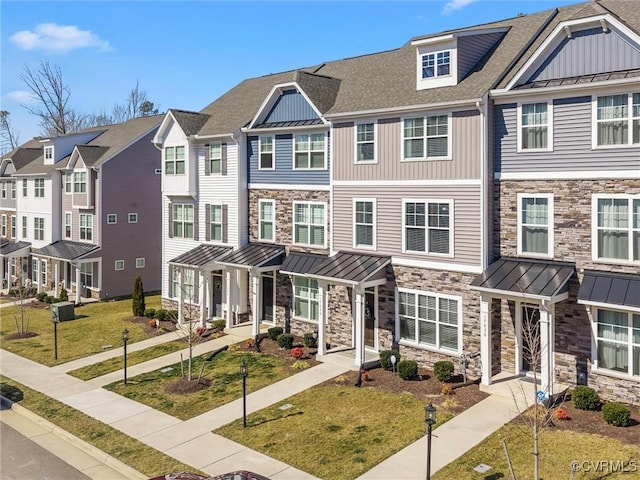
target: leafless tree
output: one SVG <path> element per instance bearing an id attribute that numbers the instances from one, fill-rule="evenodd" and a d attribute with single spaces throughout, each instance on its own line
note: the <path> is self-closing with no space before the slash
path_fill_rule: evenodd
<path id="1" fill-rule="evenodd" d="M 33 288 L 30 286 L 24 285 L 22 279 L 19 278 L 14 288 L 10 289 L 10 295 L 12 298 L 16 311 L 14 317 L 17 333 L 20 335 L 25 335 L 29 334 L 29 322 L 30 320 L 28 312 L 28 301 L 33 295 Z"/>
<path id="2" fill-rule="evenodd" d="M 18 132 L 13 128 L 9 119 L 10 112 L 3 110 L 0 113 L 0 137 L 1 141 L 0 150 L 2 154 L 9 152 L 17 148 L 20 143 L 20 137 Z"/>
<path id="3" fill-rule="evenodd" d="M 124 103 L 122 104 L 116 103 L 113 108 L 112 118 L 114 123 L 120 123 L 133 118 L 157 114 L 159 110 L 155 109 L 154 103 L 149 100 L 146 91 L 140 89 L 139 81 L 129 93 Z"/>

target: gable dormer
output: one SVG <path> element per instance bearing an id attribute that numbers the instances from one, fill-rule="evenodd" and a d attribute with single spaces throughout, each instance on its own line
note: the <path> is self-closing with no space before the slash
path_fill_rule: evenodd
<path id="1" fill-rule="evenodd" d="M 424 39 L 418 39 L 410 42 L 416 49 L 416 89 L 421 90 L 456 85 L 469 74 L 478 63 L 487 53 L 502 37 L 508 29 L 502 28 L 456 32 Z"/>
<path id="2" fill-rule="evenodd" d="M 69 155 L 73 150 L 75 145 L 87 143 L 96 138 L 104 132 L 104 130 L 95 130 L 91 131 L 75 133 L 56 137 L 42 139 L 40 142 L 42 144 L 43 152 L 44 165 L 52 165 Z"/>

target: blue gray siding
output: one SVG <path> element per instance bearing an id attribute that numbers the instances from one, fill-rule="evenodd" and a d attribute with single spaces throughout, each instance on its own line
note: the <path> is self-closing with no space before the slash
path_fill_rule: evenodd
<path id="1" fill-rule="evenodd" d="M 591 97 L 576 97 L 555 100 L 553 104 L 553 152 L 517 153 L 517 104 L 498 105 L 495 110 L 494 124 L 495 168 L 497 172 L 508 173 L 520 172 L 605 171 L 636 170 L 640 169 L 640 146 L 602 149 L 592 149 L 592 110 Z"/>
<path id="2" fill-rule="evenodd" d="M 281 184 L 294 185 L 298 184 L 309 185 L 329 185 L 330 179 L 330 159 L 329 155 L 330 149 L 330 136 L 327 137 L 327 169 L 323 170 L 293 170 L 293 134 L 280 134 L 275 136 L 275 170 L 258 170 L 258 136 L 248 137 L 247 146 L 247 157 L 249 161 L 249 183 L 254 184 L 262 183 L 265 184 Z"/>
<path id="3" fill-rule="evenodd" d="M 502 37 L 505 33 L 493 33 L 489 34 L 475 35 L 458 38 L 458 81 L 464 78 L 478 63 L 484 56 Z"/>
<path id="4" fill-rule="evenodd" d="M 530 78 L 524 79 L 523 83 L 539 80 L 546 80 L 625 70 L 638 68 L 640 64 L 640 51 L 626 39 L 614 31 L 605 34 L 600 27 L 572 33 L 572 39 L 564 38 L 560 44 L 554 51 Z"/>
<path id="5" fill-rule="evenodd" d="M 292 89 L 283 92 L 278 99 L 264 120 L 264 123 L 305 120 L 317 119 L 319 118 L 316 112 L 306 100 L 301 93 Z"/>

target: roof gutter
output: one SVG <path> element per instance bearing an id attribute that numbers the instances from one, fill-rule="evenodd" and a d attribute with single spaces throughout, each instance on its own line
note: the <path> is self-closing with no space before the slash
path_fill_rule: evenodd
<path id="1" fill-rule="evenodd" d="M 434 103 L 404 106 L 405 107 L 395 107 L 348 112 L 331 114 L 326 114 L 325 116 L 328 120 L 333 119 L 337 119 L 353 117 L 361 117 L 372 116 L 381 114 L 396 113 L 410 112 L 430 110 L 435 110 L 454 107 L 461 107 L 466 106 L 475 108 L 476 104 L 483 101 L 481 97 L 469 99 Z"/>
<path id="2" fill-rule="evenodd" d="M 630 84 L 637 85 L 639 78 L 637 77 L 628 78 L 615 80 L 610 80 L 600 83 L 588 83 L 567 85 L 551 87 L 545 87 L 516 90 L 497 89 L 489 91 L 492 98 L 514 97 L 531 96 L 538 94 L 541 95 L 546 95 L 550 93 L 570 91 L 591 90 L 598 87 L 607 88 L 611 87 L 612 88 Z"/>
<path id="3" fill-rule="evenodd" d="M 230 138 L 235 141 L 236 139 L 236 134 L 234 133 L 227 133 L 225 134 L 205 135 L 201 135 L 195 134 L 188 137 L 188 139 L 199 140 L 204 140 L 213 139 L 211 140 Z"/>

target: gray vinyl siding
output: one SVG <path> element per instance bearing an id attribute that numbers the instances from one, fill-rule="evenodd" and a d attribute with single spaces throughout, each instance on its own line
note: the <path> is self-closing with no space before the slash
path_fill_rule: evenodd
<path id="1" fill-rule="evenodd" d="M 594 171 L 638 170 L 640 166 L 640 146 L 615 148 L 592 149 L 592 108 L 591 97 L 576 97 L 554 100 L 553 105 L 553 151 L 532 153 L 528 152 L 517 153 L 517 104 L 500 105 L 496 107 L 494 123 L 495 162 L 495 170 L 502 173 L 529 172 Z"/>
<path id="2" fill-rule="evenodd" d="M 640 65 L 640 51 L 629 41 L 613 30 L 605 34 L 600 27 L 572 33 L 572 39 L 564 38 L 560 44 L 531 77 L 525 79 L 520 83 L 526 83 L 538 80 L 546 80 L 608 72 L 635 69 Z"/>
<path id="3" fill-rule="evenodd" d="M 479 186 L 413 186 L 409 188 L 405 185 L 374 186 L 335 186 L 333 190 L 333 249 L 354 251 L 353 242 L 353 198 L 376 199 L 376 248 L 375 253 L 425 261 L 479 266 L 481 261 L 481 223 L 480 198 L 481 192 Z M 454 227 L 452 231 L 454 236 L 454 258 L 426 254 L 402 253 L 403 199 L 453 200 Z M 372 250 L 361 250 L 371 254 Z"/>
<path id="4" fill-rule="evenodd" d="M 490 34 L 474 35 L 458 38 L 458 81 L 462 80 L 495 44 L 505 33 L 492 33 Z"/>
<path id="5" fill-rule="evenodd" d="M 318 119 L 319 117 L 315 111 L 298 90 L 291 89 L 283 92 L 265 118 L 264 123 L 291 121 Z"/>
<path id="6" fill-rule="evenodd" d="M 403 128 L 401 118 L 378 119 L 376 147 L 377 164 L 356 164 L 354 160 L 355 154 L 355 136 L 353 123 L 336 124 L 332 130 L 335 138 L 333 173 L 334 180 L 342 181 L 359 180 L 401 180 L 424 179 L 438 180 L 449 179 L 479 179 L 481 175 L 481 165 L 480 158 L 482 145 L 481 138 L 481 118 L 477 110 L 453 112 L 451 123 L 452 153 L 452 160 L 401 161 Z"/>
<path id="7" fill-rule="evenodd" d="M 327 133 L 327 169 L 299 170 L 293 170 L 293 134 L 283 134 L 275 135 L 275 170 L 258 170 L 258 136 L 248 137 L 247 144 L 247 155 L 249 159 L 249 182 L 253 185 L 262 183 L 267 184 L 308 185 L 329 185 L 330 177 L 330 134 Z"/>

